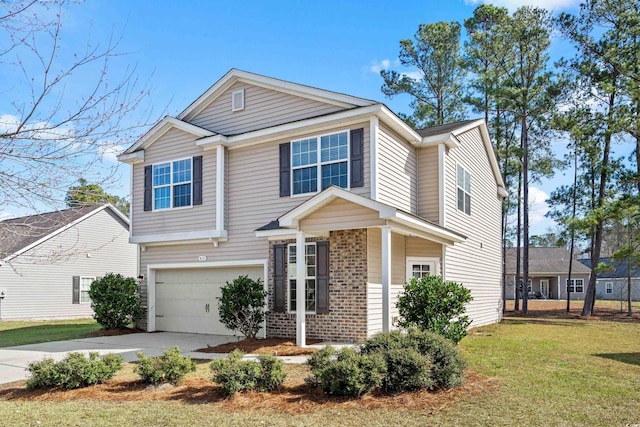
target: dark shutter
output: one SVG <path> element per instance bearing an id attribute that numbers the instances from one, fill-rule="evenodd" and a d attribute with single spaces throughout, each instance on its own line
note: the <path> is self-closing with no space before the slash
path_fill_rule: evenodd
<path id="1" fill-rule="evenodd" d="M 285 312 L 286 279 L 285 274 L 285 244 L 276 244 L 274 247 L 274 312 Z"/>
<path id="2" fill-rule="evenodd" d="M 316 313 L 329 313 L 329 241 L 321 241 L 316 243 L 317 255 L 317 264 L 316 279 L 317 283 L 316 298 Z"/>
<path id="3" fill-rule="evenodd" d="M 202 176 L 203 156 L 194 156 L 193 159 L 193 205 L 202 205 Z"/>
<path id="4" fill-rule="evenodd" d="M 152 211 L 152 166 L 145 166 L 144 169 L 144 211 Z"/>
<path id="5" fill-rule="evenodd" d="M 364 168 L 363 137 L 363 128 L 351 130 L 351 143 L 350 150 L 351 172 L 351 180 L 350 184 L 351 188 L 364 186 Z"/>
<path id="6" fill-rule="evenodd" d="M 72 279 L 72 304 L 79 304 L 80 302 L 80 276 L 73 276 Z"/>
<path id="7" fill-rule="evenodd" d="M 284 143 L 279 146 L 280 159 L 279 166 L 280 188 L 280 197 L 290 196 L 290 143 Z"/>

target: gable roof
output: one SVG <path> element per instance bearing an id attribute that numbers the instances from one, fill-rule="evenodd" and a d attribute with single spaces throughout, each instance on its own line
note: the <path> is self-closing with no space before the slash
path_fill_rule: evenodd
<path id="1" fill-rule="evenodd" d="M 128 226 L 129 222 L 127 217 L 111 204 L 94 204 L 63 210 L 9 219 L 0 222 L 0 260 L 7 261 L 87 218 L 105 209 L 110 209 Z"/>
<path id="2" fill-rule="evenodd" d="M 470 124 L 478 121 L 478 119 L 471 119 L 435 126 L 416 130 L 421 137 L 426 138 L 435 136 L 440 135 L 446 135 L 451 133 Z"/>
<path id="3" fill-rule="evenodd" d="M 302 97 L 332 104 L 346 108 L 350 108 L 366 106 L 376 104 L 376 101 L 366 99 L 314 87 L 291 82 L 274 78 L 233 68 L 229 71 L 183 111 L 176 117 L 181 120 L 192 117 L 196 115 L 214 101 L 236 82 L 247 82 L 254 85 L 276 90 Z"/>
<path id="4" fill-rule="evenodd" d="M 613 268 L 611 270 L 597 273 L 597 279 L 613 279 L 622 278 L 626 279 L 629 275 L 633 278 L 640 277 L 640 267 L 629 267 L 625 261 L 614 261 L 608 257 L 600 258 L 600 263 L 604 263 L 609 265 Z M 584 259 L 579 261 L 590 269 L 591 267 L 591 259 Z"/>
<path id="5" fill-rule="evenodd" d="M 568 249 L 561 247 L 529 247 L 529 274 L 548 274 L 555 275 L 568 273 L 570 254 Z M 505 268 L 508 273 L 513 274 L 516 270 L 516 248 L 506 248 L 506 264 Z M 582 263 L 575 259 L 572 265 L 572 274 L 589 274 L 591 270 Z"/>

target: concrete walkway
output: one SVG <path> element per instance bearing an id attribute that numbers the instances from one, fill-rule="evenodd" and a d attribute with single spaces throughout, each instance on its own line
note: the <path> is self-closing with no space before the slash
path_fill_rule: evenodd
<path id="1" fill-rule="evenodd" d="M 82 352 L 86 354 L 90 352 L 109 353 L 119 353 L 128 362 L 137 361 L 137 352 L 142 352 L 149 356 L 160 356 L 165 349 L 178 346 L 184 356 L 190 356 L 195 359 L 213 359 L 226 357 L 226 354 L 204 353 L 194 351 L 198 349 L 215 346 L 234 341 L 238 338 L 230 336 L 194 334 L 165 332 L 142 333 L 51 342 L 11 347 L 0 348 L 0 384 L 27 379 L 28 374 L 26 368 L 30 362 L 41 360 L 45 357 L 50 357 L 57 361 L 63 359 L 68 352 Z M 279 357 L 286 363 L 305 363 L 308 358 L 304 356 L 294 356 L 290 357 Z M 246 358 L 253 359 L 256 355 L 247 355 Z"/>

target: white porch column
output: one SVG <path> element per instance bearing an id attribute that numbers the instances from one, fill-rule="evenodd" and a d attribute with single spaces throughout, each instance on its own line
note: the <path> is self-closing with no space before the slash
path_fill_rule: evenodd
<path id="1" fill-rule="evenodd" d="M 225 173 L 225 147 L 222 145 L 218 145 L 216 155 L 216 230 L 219 231 L 224 230 L 224 213 L 225 191 L 224 193 L 225 185 L 224 181 Z"/>
<path id="2" fill-rule="evenodd" d="M 296 345 L 300 347 L 306 347 L 306 311 L 305 304 L 306 290 L 305 277 L 306 263 L 305 236 L 303 232 L 299 231 L 296 234 Z"/>
<path id="3" fill-rule="evenodd" d="M 383 324 L 382 326 L 383 332 L 387 332 L 391 330 L 391 226 L 383 226 L 381 232 L 382 230 L 382 264 L 381 268 L 382 276 L 382 318 Z"/>

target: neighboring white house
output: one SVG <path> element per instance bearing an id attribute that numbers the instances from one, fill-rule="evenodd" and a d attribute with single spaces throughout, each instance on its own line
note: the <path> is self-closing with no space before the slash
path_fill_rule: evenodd
<path id="1" fill-rule="evenodd" d="M 142 326 L 150 330 L 230 334 L 218 320 L 217 299 L 225 282 L 245 274 L 264 281 L 269 294 L 266 336 L 295 337 L 303 345 L 306 337 L 338 341 L 356 341 L 392 328 L 397 314 L 395 302 L 404 282 L 410 277 L 437 273 L 470 287 L 474 299 L 467 309 L 475 327 L 501 320 L 501 200 L 506 194 L 484 120 L 471 120 L 415 131 L 382 103 L 233 69 L 176 117 L 166 117 L 118 157 L 132 167 L 132 223 L 129 241 L 141 246 L 139 272 L 143 277 L 147 317 Z"/>
<path id="2" fill-rule="evenodd" d="M 634 301 L 640 301 L 640 268 L 631 266 L 631 268 L 625 261 L 614 261 L 608 258 L 600 258 L 600 263 L 605 264 L 611 267 L 597 274 L 596 287 L 596 298 L 600 299 L 617 300 L 625 301 L 628 299 L 629 285 L 629 280 L 631 283 L 631 299 Z M 580 260 L 590 269 L 590 260 Z"/>
<path id="3" fill-rule="evenodd" d="M 114 206 L 107 204 L 87 206 L 0 221 L 0 293 L 4 293 L 0 303 L 0 320 L 47 319 L 89 317 L 93 316 L 88 295 L 89 287 L 93 280 L 110 272 L 119 273 L 127 277 L 136 277 L 137 246 L 128 242 L 129 220 Z"/>

